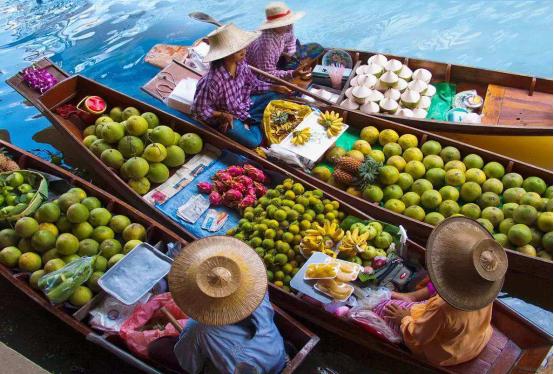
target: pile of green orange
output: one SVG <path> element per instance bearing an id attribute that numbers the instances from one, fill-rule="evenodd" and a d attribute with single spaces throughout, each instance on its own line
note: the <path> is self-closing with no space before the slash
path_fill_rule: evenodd
<path id="1" fill-rule="evenodd" d="M 251 245 L 264 261 L 267 267 L 268 280 L 276 285 L 288 290 L 289 282 L 306 260 L 301 253 L 301 243 L 306 231 L 317 225 L 324 226 L 326 222 L 331 223 L 340 223 L 344 217 L 344 213 L 339 210 L 340 206 L 339 202 L 324 198 L 321 190 L 308 190 L 300 183 L 296 183 L 291 179 L 286 179 L 273 189 L 269 189 L 263 197 L 259 198 L 255 206 L 244 209 L 239 225 L 227 233 Z"/>
<path id="2" fill-rule="evenodd" d="M 95 256 L 94 271 L 85 286 L 79 287 L 69 301 L 76 306 L 81 306 L 88 302 L 94 293 L 99 291 L 97 281 L 109 267 L 114 265 L 146 237 L 146 229 L 140 224 L 131 222 L 127 216 L 111 214 L 96 197 L 88 196 L 81 188 L 72 188 L 56 200 L 42 204 L 32 217 L 23 217 L 16 222 L 14 228 L 0 230 L 0 263 L 6 266 L 24 272 L 30 273 L 30 285 L 36 289 L 38 281 L 43 275 L 57 270 L 82 256 Z"/>
<path id="3" fill-rule="evenodd" d="M 203 142 L 200 136 L 194 133 L 188 133 L 181 136 L 168 126 L 160 125 L 158 117 L 152 112 L 140 113 L 135 107 L 128 107 L 123 110 L 119 107 L 113 107 L 108 115 L 104 115 L 98 118 L 95 123 L 84 130 L 83 137 L 83 143 L 108 166 L 119 171 L 121 176 L 126 179 L 133 190 L 142 195 L 146 194 L 151 188 L 151 184 L 159 184 L 164 182 L 170 177 L 170 169 L 179 167 L 184 164 L 186 155 L 193 155 L 199 153 L 203 147 Z"/>
<path id="4" fill-rule="evenodd" d="M 493 161 L 487 163 L 477 154 L 462 155 L 458 149 L 452 146 L 443 147 L 438 141 L 430 140 L 420 145 L 417 136 L 410 134 L 401 135 L 391 129 L 380 131 L 371 125 L 363 129 L 348 156 L 363 159 L 368 156 L 383 164 L 378 170 L 373 184 L 360 191 L 357 186 L 340 186 L 349 192 L 381 205 L 392 211 L 429 224 L 435 225 L 450 216 L 463 215 L 477 220 L 494 235 L 497 241 L 506 247 L 514 249 L 531 256 L 538 256 L 552 260 L 552 186 L 548 186 L 544 180 L 535 176 L 524 178 L 516 172 L 507 173 L 503 164 Z M 330 149 L 327 159 L 346 155 L 346 149 Z M 330 177 L 322 170 L 317 170 L 316 177 Z M 327 182 L 334 184 L 332 178 Z"/>

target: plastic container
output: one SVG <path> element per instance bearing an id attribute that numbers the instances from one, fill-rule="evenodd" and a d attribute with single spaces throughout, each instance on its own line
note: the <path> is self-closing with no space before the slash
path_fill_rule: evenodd
<path id="1" fill-rule="evenodd" d="M 310 270 L 321 265 L 326 265 L 330 263 L 331 263 L 331 261 L 327 261 L 324 263 L 312 263 L 307 266 L 306 271 L 304 274 L 304 279 L 306 280 L 321 279 L 332 279 L 336 277 L 339 271 L 339 265 L 338 263 L 334 264 L 333 268 L 332 275 L 325 277 L 310 277 L 307 275 Z"/>

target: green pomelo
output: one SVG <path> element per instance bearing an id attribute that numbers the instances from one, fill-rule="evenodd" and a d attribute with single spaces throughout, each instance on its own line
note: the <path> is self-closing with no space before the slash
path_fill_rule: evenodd
<path id="1" fill-rule="evenodd" d="M 494 226 L 493 225 L 488 219 L 482 218 L 478 218 L 476 221 L 480 223 L 489 233 L 493 234 L 494 230 Z"/>
<path id="2" fill-rule="evenodd" d="M 75 235 L 67 233 L 63 233 L 57 238 L 56 243 L 56 249 L 58 254 L 64 256 L 73 254 L 77 252 L 79 248 L 79 239 Z"/>
<path id="3" fill-rule="evenodd" d="M 520 204 L 514 203 L 507 203 L 503 204 L 502 208 L 505 218 L 513 218 L 513 213 L 515 210 L 519 205 Z"/>
<path id="4" fill-rule="evenodd" d="M 143 141 L 139 138 L 134 136 L 125 136 L 118 142 L 118 150 L 120 151 L 124 158 L 129 158 L 139 156 L 143 153 L 144 149 L 144 145 Z"/>
<path id="5" fill-rule="evenodd" d="M 131 179 L 128 181 L 128 185 L 138 194 L 140 195 L 144 195 L 149 192 L 149 191 L 151 187 L 150 181 L 145 177 L 141 177 L 143 178 L 135 179 Z"/>
<path id="6" fill-rule="evenodd" d="M 425 218 L 425 211 L 421 207 L 416 205 L 412 205 L 405 209 L 404 214 L 405 215 L 411 218 L 419 221 L 423 221 Z"/>
<path id="7" fill-rule="evenodd" d="M 130 252 L 132 250 L 138 245 L 142 243 L 142 242 L 143 241 L 134 239 L 125 243 L 125 244 L 123 248 L 123 253 L 126 254 Z"/>
<path id="8" fill-rule="evenodd" d="M 96 208 L 91 211 L 90 210 L 90 215 L 88 221 L 91 225 L 95 227 L 100 226 L 107 226 L 109 223 L 112 217 L 111 213 L 105 208 Z"/>
<path id="9" fill-rule="evenodd" d="M 147 176 L 148 179 L 153 183 L 155 183 L 160 184 L 165 182 L 169 177 L 169 170 L 165 164 L 161 163 L 151 163 L 150 166 Z"/>
<path id="10" fill-rule="evenodd" d="M 425 222 L 426 223 L 435 226 L 437 225 L 445 219 L 445 217 L 441 214 L 437 212 L 431 212 L 426 215 L 424 220 Z"/>
<path id="11" fill-rule="evenodd" d="M 464 157 L 463 161 L 466 166 L 467 169 L 471 169 L 474 168 L 478 169 L 482 169 L 484 162 L 481 156 L 480 156 L 476 154 L 468 154 L 468 155 Z"/>
<path id="12" fill-rule="evenodd" d="M 98 281 L 104 274 L 104 272 L 98 271 L 92 273 L 86 284 L 87 284 L 87 286 L 92 292 L 97 293 L 101 291 L 101 287 L 98 285 Z"/>
<path id="13" fill-rule="evenodd" d="M 66 192 L 59 197 L 58 200 L 59 209 L 61 209 L 61 212 L 66 213 L 66 212 L 71 205 L 78 203 L 80 203 L 81 200 L 79 195 L 77 194 Z"/>
<path id="14" fill-rule="evenodd" d="M 193 155 L 198 153 L 202 150 L 203 146 L 203 142 L 201 137 L 194 133 L 186 133 L 180 139 L 178 144 L 183 150 L 187 155 Z"/>
<path id="15" fill-rule="evenodd" d="M 527 205 L 520 205 L 513 211 L 513 218 L 515 222 L 519 224 L 532 225 L 536 221 L 538 214 L 537 210 L 533 206 Z"/>
<path id="16" fill-rule="evenodd" d="M 519 204 L 521 198 L 526 192 L 523 188 L 515 187 L 505 190 L 505 191 L 503 195 L 504 201 L 504 203 L 517 203 Z"/>
<path id="17" fill-rule="evenodd" d="M 452 186 L 443 186 L 439 191 L 441 195 L 443 201 L 446 200 L 451 200 L 457 202 L 459 198 L 459 193 L 458 189 Z"/>
<path id="18" fill-rule="evenodd" d="M 87 135 L 83 140 L 83 144 L 84 144 L 86 148 L 90 149 L 91 145 L 98 139 L 96 135 Z"/>
<path id="19" fill-rule="evenodd" d="M 523 178 L 520 174 L 511 172 L 513 173 L 511 173 L 505 174 L 502 178 L 502 182 L 503 184 L 505 189 L 507 189 L 517 187 L 521 187 L 523 183 Z"/>
<path id="20" fill-rule="evenodd" d="M 61 234 L 62 233 L 71 232 L 72 228 L 72 224 L 65 215 L 63 216 L 61 216 L 55 223 L 55 224 Z"/>
<path id="21" fill-rule="evenodd" d="M 92 225 L 89 224 L 91 223 L 85 222 L 80 222 L 82 223 L 75 224 L 72 231 L 72 234 L 76 236 L 79 240 L 83 240 L 88 238 L 91 236 L 94 229 Z"/>
<path id="22" fill-rule="evenodd" d="M 434 168 L 427 170 L 427 171 L 424 177 L 432 183 L 433 187 L 437 189 L 443 186 L 445 182 L 446 173 L 444 169 L 438 168 Z"/>
<path id="23" fill-rule="evenodd" d="M 81 203 L 75 203 L 70 206 L 67 210 L 66 215 L 68 219 L 70 222 L 75 224 L 85 222 L 89 217 L 89 211 L 87 207 L 83 204 Z"/>
<path id="24" fill-rule="evenodd" d="M 474 182 L 465 182 L 461 187 L 460 192 L 460 196 L 464 202 L 473 202 L 477 201 L 480 197 L 482 192 L 481 187 L 480 185 Z"/>
<path id="25" fill-rule="evenodd" d="M 40 223 L 48 222 L 46 223 L 53 223 L 57 221 L 60 217 L 61 213 L 60 206 L 52 202 L 43 203 L 39 208 L 36 213 L 37 221 Z"/>
<path id="26" fill-rule="evenodd" d="M 483 192 L 492 192 L 498 195 L 501 195 L 504 188 L 503 184 L 499 179 L 493 178 L 489 178 L 491 179 L 488 179 L 483 183 L 482 188 Z"/>
<path id="27" fill-rule="evenodd" d="M 56 241 L 56 237 L 51 231 L 47 230 L 39 230 L 34 233 L 31 239 L 31 244 L 34 250 L 35 250 L 39 253 L 43 253 L 50 249 L 54 248 Z"/>
<path id="28" fill-rule="evenodd" d="M 98 256 L 95 258 L 94 267 L 94 271 L 105 271 L 107 268 L 107 264 L 108 260 L 104 257 L 102 256 Z"/>
<path id="29" fill-rule="evenodd" d="M 146 231 L 143 225 L 142 225 L 138 223 L 132 223 L 132 224 L 128 226 L 123 230 L 122 235 L 123 238 L 125 242 L 127 242 L 131 240 L 144 240 L 146 236 Z"/>
<path id="30" fill-rule="evenodd" d="M 99 199 L 91 196 L 92 197 L 88 197 L 82 200 L 81 203 L 86 206 L 89 211 L 93 210 L 93 209 L 101 207 L 102 205 Z"/>
<path id="31" fill-rule="evenodd" d="M 542 245 L 543 249 L 547 251 L 548 253 L 552 254 L 553 242 L 553 235 L 552 231 L 543 235 L 542 240 Z"/>
<path id="32" fill-rule="evenodd" d="M 86 137 L 93 135 L 95 135 L 95 133 L 96 125 L 90 125 L 85 128 L 83 132 L 83 136 L 86 140 Z"/>
<path id="33" fill-rule="evenodd" d="M 122 109 L 119 107 L 114 107 L 110 110 L 109 115 L 109 116 L 113 121 L 117 122 L 121 122 L 123 119 L 122 113 Z"/>
<path id="34" fill-rule="evenodd" d="M 421 147 L 422 153 L 427 156 L 428 155 L 439 155 L 442 149 L 442 147 L 440 143 L 436 141 L 432 140 L 431 140 L 424 142 Z"/>
<path id="35" fill-rule="evenodd" d="M 422 162 L 414 160 L 407 162 L 405 169 L 405 172 L 411 175 L 414 179 L 418 179 L 423 177 L 424 176 L 426 171 L 424 166 Z"/>
<path id="36" fill-rule="evenodd" d="M 35 232 L 39 230 L 39 224 L 34 218 L 28 217 L 22 217 L 16 222 L 15 226 L 15 230 L 18 236 L 24 238 L 28 238 L 32 236 Z"/>
<path id="37" fill-rule="evenodd" d="M 406 207 L 415 206 L 419 205 L 420 201 L 420 195 L 419 195 L 415 192 L 408 192 L 403 195 L 401 199 L 403 203 L 404 203 Z"/>
<path id="38" fill-rule="evenodd" d="M 92 298 L 93 295 L 91 290 L 87 287 L 83 286 L 79 286 L 69 298 L 68 300 L 73 306 L 77 307 L 81 307 L 88 303 Z"/>
<path id="39" fill-rule="evenodd" d="M 130 220 L 127 216 L 123 215 L 116 215 L 111 218 L 109 225 L 112 230 L 116 233 L 121 233 L 127 226 L 131 224 Z"/>
<path id="40" fill-rule="evenodd" d="M 153 143 L 146 146 L 146 147 L 142 155 L 143 158 L 150 162 L 162 162 L 167 156 L 167 152 L 166 148 L 163 144 L 159 143 Z"/>
<path id="41" fill-rule="evenodd" d="M 443 216 L 448 217 L 449 217 L 460 212 L 460 208 L 457 202 L 450 200 L 444 200 L 440 205 L 438 210 Z"/>
<path id="42" fill-rule="evenodd" d="M 127 174 L 130 178 L 136 179 L 144 177 L 147 175 L 149 169 L 149 165 L 147 161 L 143 158 L 139 157 L 132 157 L 124 163 L 125 170 Z"/>
<path id="43" fill-rule="evenodd" d="M 429 190 L 424 192 L 421 196 L 421 203 L 425 208 L 430 209 L 434 209 L 438 208 L 442 201 L 442 197 L 440 193 L 438 191 L 434 190 Z"/>
<path id="44" fill-rule="evenodd" d="M 446 172 L 445 179 L 446 184 L 447 184 L 451 186 L 459 186 L 463 185 L 466 181 L 465 176 L 465 172 L 461 170 L 457 169 L 451 169 Z"/>
<path id="45" fill-rule="evenodd" d="M 22 254 L 20 250 L 17 247 L 13 246 L 7 246 L 0 251 L 0 264 L 2 264 L 7 267 L 12 268 L 16 267 L 18 264 L 19 259 Z M 30 253 L 32 252 L 28 252 L 26 253 Z"/>
<path id="46" fill-rule="evenodd" d="M 166 152 L 167 150 L 167 155 L 163 162 L 166 166 L 171 168 L 178 167 L 184 164 L 185 160 L 185 152 L 179 146 L 175 145 L 170 145 L 172 146 L 167 147 Z M 315 173 L 315 168 L 314 171 Z"/>
<path id="47" fill-rule="evenodd" d="M 481 214 L 482 218 L 484 218 L 488 220 L 492 223 L 494 227 L 497 227 L 504 218 L 504 214 L 503 214 L 502 210 L 496 207 L 490 207 L 490 206 L 483 209 Z"/>
<path id="48" fill-rule="evenodd" d="M 481 209 L 477 204 L 473 203 L 467 203 L 461 207 L 461 209 L 460 213 L 465 216 L 469 218 L 476 219 L 480 218 L 481 214 Z"/>
<path id="49" fill-rule="evenodd" d="M 485 173 L 481 170 L 476 168 L 470 168 L 472 169 L 468 169 L 465 173 L 466 181 L 469 182 L 474 182 L 480 185 L 481 185 L 486 181 L 486 177 Z"/>
<path id="50" fill-rule="evenodd" d="M 498 230 L 502 233 L 507 235 L 509 231 L 510 228 L 516 224 L 514 220 L 511 218 L 505 218 L 505 219 L 501 221 L 498 227 Z"/>
<path id="51" fill-rule="evenodd" d="M 414 181 L 413 177 L 410 174 L 406 173 L 400 173 L 399 176 L 397 183 L 401 188 L 404 192 L 409 191 Z"/>
<path id="52" fill-rule="evenodd" d="M 40 256 L 36 253 L 32 252 L 28 252 L 21 254 L 18 260 L 18 265 L 19 269 L 23 272 L 33 272 L 39 270 L 42 266 L 42 260 Z"/>
<path id="53" fill-rule="evenodd" d="M 149 130 L 150 129 L 153 129 L 158 126 L 159 126 L 159 120 L 156 114 L 155 114 L 151 112 L 145 112 L 141 114 L 141 118 L 142 117 L 147 121 Z"/>
<path id="54" fill-rule="evenodd" d="M 106 140 L 101 139 L 97 139 L 91 144 L 90 149 L 97 157 L 100 157 L 102 153 L 106 150 L 111 148 L 110 144 L 105 141 Z"/>
<path id="55" fill-rule="evenodd" d="M 444 166 L 444 162 L 440 156 L 433 154 L 425 156 L 425 157 L 422 162 L 427 170 L 435 168 L 441 168 L 441 170 Z"/>
<path id="56" fill-rule="evenodd" d="M 523 181 L 522 186 L 527 192 L 535 192 L 541 195 L 545 192 L 547 187 L 545 182 L 542 178 L 533 176 L 527 178 Z"/>
<path id="57" fill-rule="evenodd" d="M 7 228 L 0 231 L 0 248 L 2 248 L 10 246 L 14 246 L 18 243 L 19 238 L 15 230 Z"/>
<path id="58" fill-rule="evenodd" d="M 47 274 L 61 269 L 67 264 L 60 258 L 55 258 L 50 260 L 44 265 L 44 270 Z"/>
<path id="59" fill-rule="evenodd" d="M 415 180 L 411 187 L 411 191 L 415 192 L 421 196 L 425 191 L 432 190 L 433 186 L 431 182 L 425 179 L 418 179 L 416 180 Z"/>
<path id="60" fill-rule="evenodd" d="M 154 128 L 149 136 L 152 142 L 161 144 L 166 147 L 172 145 L 174 141 L 174 132 L 170 127 L 166 126 L 159 126 Z"/>
<path id="61" fill-rule="evenodd" d="M 105 239 L 100 245 L 99 250 L 101 255 L 107 258 L 110 258 L 116 254 L 120 253 L 122 249 L 122 245 L 121 244 L 118 240 L 114 239 Z"/>
<path id="62" fill-rule="evenodd" d="M 383 199 L 385 202 L 391 199 L 399 199 L 402 197 L 403 193 L 402 189 L 397 185 L 388 185 L 383 191 Z"/>
<path id="63" fill-rule="evenodd" d="M 459 160 L 462 158 L 458 149 L 452 146 L 448 146 L 444 148 L 441 150 L 440 155 L 444 162 L 446 163 L 453 160 Z"/>
<path id="64" fill-rule="evenodd" d="M 125 133 L 125 127 L 119 123 L 114 122 L 110 123 L 103 124 L 102 131 L 102 139 L 108 143 L 112 144 L 117 142 L 124 137 Z"/>
<path id="65" fill-rule="evenodd" d="M 532 245 L 528 244 L 527 244 L 520 247 L 517 247 L 516 250 L 521 253 L 532 257 L 536 257 L 537 255 L 536 250 Z"/>
<path id="66" fill-rule="evenodd" d="M 97 226 L 99 227 L 95 227 L 91 236 L 91 239 L 95 240 L 96 242 L 101 243 L 105 240 L 110 239 L 114 239 L 115 235 L 112 229 L 106 226 Z"/>
<path id="67" fill-rule="evenodd" d="M 543 212 L 538 215 L 537 220 L 536 222 L 539 229 L 544 232 L 548 232 L 552 231 L 553 227 L 553 213 L 551 212 Z"/>
<path id="68" fill-rule="evenodd" d="M 505 170 L 504 166 L 497 162 L 493 161 L 492 161 L 488 163 L 483 167 L 483 170 L 488 178 L 495 178 L 500 179 L 504 176 L 505 172 Z"/>
<path id="69" fill-rule="evenodd" d="M 523 194 L 520 200 L 520 204 L 523 205 L 530 205 L 534 207 L 538 210 L 543 210 L 544 208 L 544 203 L 542 199 L 538 193 L 534 192 L 525 192 L 527 193 Z"/>
<path id="70" fill-rule="evenodd" d="M 36 290 L 39 290 L 38 283 L 39 279 L 45 274 L 45 270 L 44 272 L 43 268 L 32 273 L 29 279 L 29 284 L 31 287 L 32 288 Z"/>
<path id="71" fill-rule="evenodd" d="M 521 224 L 515 224 L 509 229 L 508 233 L 508 237 L 511 243 L 516 246 L 522 246 L 527 244 L 531 241 L 532 237 L 532 233 L 528 226 Z"/>
<path id="72" fill-rule="evenodd" d="M 130 118 L 132 116 L 139 116 L 140 114 L 139 110 L 133 107 L 128 107 L 124 109 L 122 113 L 122 120 L 126 120 Z"/>
<path id="73" fill-rule="evenodd" d="M 113 266 L 122 259 L 125 255 L 123 254 L 117 254 L 113 256 L 108 260 L 108 268 L 110 268 Z"/>
<path id="74" fill-rule="evenodd" d="M 493 235 L 493 238 L 503 247 L 504 247 L 508 246 L 509 242 L 509 240 L 506 234 L 502 233 L 497 233 Z"/>
<path id="75" fill-rule="evenodd" d="M 371 185 L 367 187 L 366 187 L 362 193 L 362 196 L 367 200 L 371 202 L 375 202 L 378 203 L 382 200 L 384 196 L 383 192 L 380 187 L 379 187 L 375 185 Z"/>
<path id="76" fill-rule="evenodd" d="M 123 164 L 124 160 L 123 156 L 120 151 L 119 151 L 115 149 L 108 149 L 104 151 L 103 151 L 100 157 L 103 162 L 110 167 L 119 170 Z"/>
<path id="77" fill-rule="evenodd" d="M 498 195 L 492 192 L 484 192 L 480 197 L 478 201 L 478 203 L 482 209 L 486 208 L 487 207 L 496 207 L 500 205 L 500 199 Z"/>
<path id="78" fill-rule="evenodd" d="M 78 255 L 83 256 L 93 256 L 98 254 L 99 247 L 99 243 L 93 239 L 87 238 L 88 239 L 81 240 L 79 244 Z"/>

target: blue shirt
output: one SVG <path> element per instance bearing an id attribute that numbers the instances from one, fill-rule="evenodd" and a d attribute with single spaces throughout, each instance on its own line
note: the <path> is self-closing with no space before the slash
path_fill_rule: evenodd
<path id="1" fill-rule="evenodd" d="M 279 373 L 284 369 L 286 360 L 283 339 L 274 322 L 274 312 L 267 293 L 261 304 L 247 319 L 231 325 L 217 326 L 204 325 L 193 320 L 188 321 L 175 346 L 174 352 L 182 368 L 191 374 L 201 373 L 208 359 L 220 373 L 233 373 L 238 363 L 244 362 L 256 367 L 259 373 Z"/>

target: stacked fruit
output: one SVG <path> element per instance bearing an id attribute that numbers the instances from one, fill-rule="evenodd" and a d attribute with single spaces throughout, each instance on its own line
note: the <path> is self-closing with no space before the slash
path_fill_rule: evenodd
<path id="1" fill-rule="evenodd" d="M 325 157 L 336 166 L 332 178 L 326 166 L 320 166 L 312 170 L 315 176 L 341 188 L 347 188 L 347 192 L 364 198 L 371 202 L 382 204 L 385 208 L 419 221 L 434 225 L 451 216 L 463 215 L 477 220 L 493 234 L 499 243 L 529 255 L 551 259 L 552 249 L 552 186 L 548 187 L 543 179 L 533 176 L 524 179 L 519 173 L 506 173 L 504 166 L 494 161 L 486 163 L 478 154 L 469 154 L 463 157 L 458 149 L 452 146 L 443 147 L 438 141 L 430 140 L 420 146 L 418 138 L 411 134 L 398 135 L 395 130 L 387 129 L 380 132 L 377 128 L 370 126 L 361 130 L 361 139 L 354 143 L 353 150 L 347 152 L 339 147 L 330 150 Z"/>
<path id="2" fill-rule="evenodd" d="M 386 251 L 394 241 L 393 236 L 388 232 L 383 230 L 383 225 L 375 220 L 366 224 L 362 223 L 356 223 L 351 226 L 338 246 L 339 256 L 344 258 L 352 262 L 365 266 L 373 266 L 373 259 L 380 257 L 386 258 L 387 254 Z"/>
<path id="3" fill-rule="evenodd" d="M 245 208 L 238 226 L 227 233 L 250 244 L 264 260 L 268 269 L 268 279 L 278 286 L 287 289 L 290 281 L 299 268 L 306 260 L 301 251 L 301 245 L 309 230 L 327 227 L 330 233 L 334 227 L 333 235 L 338 235 L 340 231 L 337 226 L 344 217 L 344 213 L 339 210 L 339 202 L 323 198 L 323 193 L 319 190 L 312 190 L 306 191 L 302 183 L 296 183 L 291 179 L 285 179 L 283 183 L 268 191 L 264 196 L 258 199 L 255 206 Z M 322 235 L 322 242 L 337 240 L 338 236 L 334 239 L 330 236 Z"/>
<path id="4" fill-rule="evenodd" d="M 140 224 L 131 222 L 126 215 L 112 215 L 109 210 L 103 207 L 99 199 L 88 195 L 81 188 L 72 188 L 56 200 L 42 204 L 33 217 L 19 218 L 14 227 L 0 231 L 0 263 L 11 268 L 30 273 L 30 285 L 36 289 L 38 281 L 43 275 L 62 268 L 82 256 L 95 256 L 94 271 L 84 286 L 79 287 L 69 299 L 73 305 L 80 306 L 88 302 L 94 293 L 99 291 L 97 281 L 109 267 L 114 265 L 146 237 L 146 229 Z"/>
<path id="5" fill-rule="evenodd" d="M 95 123 L 84 130 L 84 144 L 108 166 L 120 172 L 120 174 L 137 193 L 144 195 L 151 189 L 151 183 L 158 184 L 165 182 L 170 177 L 170 168 L 175 168 L 184 164 L 186 155 L 193 155 L 202 151 L 203 141 L 196 133 L 188 133 L 181 136 L 171 128 L 160 124 L 156 114 L 149 112 L 140 113 L 135 107 L 128 107 L 123 110 L 119 107 L 113 107 L 108 116 L 104 115 L 98 118 Z"/>
<path id="6" fill-rule="evenodd" d="M 32 184 L 34 183 L 27 178 L 31 174 L 26 174 L 16 171 L 15 171 L 0 179 L 0 217 L 5 218 L 23 212 L 31 200 L 35 197 L 36 191 Z"/>

